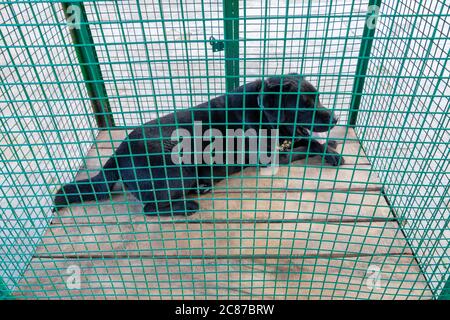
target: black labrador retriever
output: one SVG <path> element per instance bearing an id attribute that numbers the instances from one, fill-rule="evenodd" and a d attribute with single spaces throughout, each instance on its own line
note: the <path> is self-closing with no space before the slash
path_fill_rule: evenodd
<path id="1" fill-rule="evenodd" d="M 54 200 L 55 210 L 74 203 L 108 198 L 113 185 L 120 179 L 128 191 L 143 202 L 145 214 L 159 214 L 188 215 L 196 212 L 200 205 L 192 199 L 186 199 L 187 194 L 208 192 L 213 184 L 249 166 L 260 166 L 259 162 L 251 162 L 250 158 L 261 151 L 249 152 L 250 147 L 257 145 L 255 137 L 245 136 L 238 151 L 228 143 L 224 151 L 208 149 L 207 143 L 219 137 L 217 133 L 242 132 L 253 132 L 257 137 L 267 135 L 273 142 L 274 134 L 278 149 L 269 151 L 270 155 L 277 154 L 277 163 L 284 164 L 318 154 L 323 156 L 327 163 L 334 166 L 343 165 L 343 158 L 333 150 L 336 146 L 336 141 L 329 141 L 326 146 L 311 138 L 310 132 L 325 132 L 333 128 L 337 121 L 332 112 L 321 105 L 316 88 L 297 73 L 252 82 L 235 89 L 232 93 L 218 97 L 192 108 L 179 111 L 151 121 L 133 130 L 117 149 L 115 153 L 106 163 L 100 173 L 91 178 L 64 185 L 57 193 Z M 188 141 L 187 135 L 194 135 L 194 139 L 203 134 L 199 145 L 194 146 L 194 152 L 182 150 L 179 143 Z M 222 163 L 194 160 L 218 156 L 226 154 L 226 160 Z M 206 130 L 198 132 L 198 124 L 204 124 Z M 242 160 L 236 163 L 236 157 Z M 231 138 L 226 133 L 224 137 Z"/>

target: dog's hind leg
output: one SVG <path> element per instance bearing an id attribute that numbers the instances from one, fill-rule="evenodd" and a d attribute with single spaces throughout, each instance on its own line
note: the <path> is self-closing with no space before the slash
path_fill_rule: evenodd
<path id="1" fill-rule="evenodd" d="M 193 200 L 188 200 L 185 198 L 180 198 L 178 199 L 173 199 L 170 201 L 159 201 L 147 202 L 144 207 L 144 211 L 146 214 L 177 215 L 187 216 L 191 215 L 195 213 L 199 210 L 199 203 Z"/>
<path id="2" fill-rule="evenodd" d="M 193 181 L 192 179 L 181 179 L 158 181 L 155 184 L 155 190 L 148 190 L 144 193 L 142 193 L 142 200 L 144 204 L 144 210 L 145 214 L 177 215 L 181 215 L 185 216 L 193 214 L 199 210 L 199 204 L 195 201 L 186 199 L 185 197 Z"/>
<path id="3" fill-rule="evenodd" d="M 167 173 L 170 177 L 166 177 L 164 170 L 160 170 L 157 175 L 154 169 L 152 178 L 149 169 L 133 169 L 133 175 L 139 178 L 133 181 L 124 181 L 127 188 L 134 195 L 144 203 L 144 214 L 186 215 L 190 215 L 198 211 L 199 207 L 198 203 L 192 200 L 187 200 L 184 198 L 195 183 L 195 179 L 191 177 L 189 170 L 185 170 L 181 173 L 179 168 L 167 168 Z"/>

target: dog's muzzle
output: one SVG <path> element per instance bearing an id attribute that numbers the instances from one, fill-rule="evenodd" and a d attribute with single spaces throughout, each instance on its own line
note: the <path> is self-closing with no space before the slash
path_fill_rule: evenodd
<path id="1" fill-rule="evenodd" d="M 311 135 L 310 130 L 307 129 L 303 127 L 297 127 L 297 130 L 296 131 L 299 136 L 309 137 Z"/>

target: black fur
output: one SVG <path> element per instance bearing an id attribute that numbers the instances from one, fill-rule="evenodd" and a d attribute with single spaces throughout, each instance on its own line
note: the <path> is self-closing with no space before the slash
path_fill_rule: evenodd
<path id="1" fill-rule="evenodd" d="M 343 163 L 342 157 L 329 147 L 337 146 L 333 141 L 326 147 L 308 136 L 310 131 L 323 132 L 330 130 L 337 122 L 331 111 L 322 106 L 316 88 L 298 74 L 291 74 L 280 77 L 273 77 L 263 81 L 254 81 L 238 88 L 231 94 L 218 97 L 192 108 L 179 111 L 151 121 L 133 130 L 117 149 L 113 157 L 108 160 L 100 173 L 92 178 L 65 185 L 58 191 L 54 200 L 55 209 L 67 206 L 68 204 L 108 198 L 113 185 L 120 179 L 128 190 L 144 203 L 144 213 L 190 214 L 195 213 L 199 207 L 197 202 L 185 198 L 187 194 L 195 192 L 200 193 L 208 192 L 214 183 L 248 166 L 248 153 L 243 154 L 246 159 L 245 164 L 222 165 L 188 164 L 176 164 L 172 161 L 171 152 L 177 141 L 171 141 L 172 132 L 178 128 L 186 129 L 193 135 L 193 121 L 202 121 L 205 129 L 218 129 L 225 134 L 227 129 L 254 129 L 258 133 L 263 129 L 279 128 L 280 142 L 287 139 L 295 140 L 291 150 L 280 151 L 279 163 L 284 164 L 306 158 L 308 154 L 322 154 L 328 164 L 336 166 Z"/>

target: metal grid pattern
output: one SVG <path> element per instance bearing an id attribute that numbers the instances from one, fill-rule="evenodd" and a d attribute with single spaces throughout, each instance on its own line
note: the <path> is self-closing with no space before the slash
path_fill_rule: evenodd
<path id="1" fill-rule="evenodd" d="M 442 1 L 327 1 L 223 1 L 90 0 L 81 2 L 32 1 L 27 3 L 1 0 L 1 91 L 2 95 L 1 180 L 1 292 L 9 298 L 172 298 L 381 299 L 438 299 L 448 280 L 448 57 L 448 5 Z M 83 201 L 52 214 L 52 199 L 57 189 L 68 181 L 95 177 L 131 128 L 168 113 L 188 108 L 222 94 L 232 94 L 233 86 L 292 72 L 300 73 L 317 86 L 323 103 L 341 117 L 335 129 L 314 138 L 325 144 L 334 139 L 346 161 L 341 167 L 329 167 L 323 159 L 326 154 L 307 154 L 305 160 L 281 166 L 275 174 L 271 168 L 250 168 L 220 181 L 208 195 L 191 195 L 201 206 L 193 216 L 144 215 L 142 204 L 119 184 L 102 201 Z M 71 34 L 63 15 L 68 5 L 80 6 L 86 17 Z M 378 5 L 381 15 L 373 32 L 370 28 L 367 5 Z M 157 169 L 165 172 L 174 168 L 166 163 Z M 218 51 L 213 51 L 211 35 L 217 40 Z M 111 116 L 113 121 L 98 121 Z"/>

